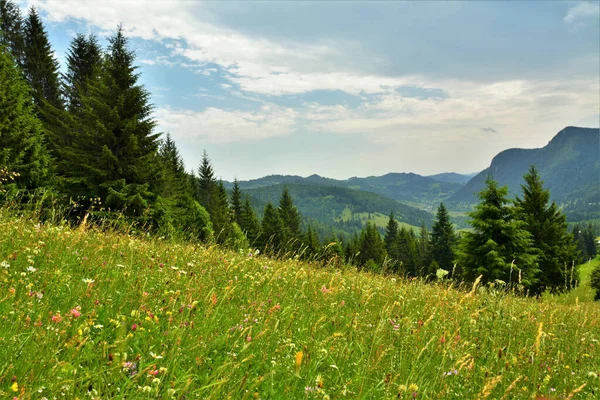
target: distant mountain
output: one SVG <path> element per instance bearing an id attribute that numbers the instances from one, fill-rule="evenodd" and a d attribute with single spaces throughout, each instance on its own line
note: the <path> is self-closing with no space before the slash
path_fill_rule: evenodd
<path id="1" fill-rule="evenodd" d="M 465 184 L 475 176 L 478 174 L 477 172 L 468 174 L 460 174 L 452 172 L 448 173 L 443 173 L 432 175 L 426 176 L 426 177 L 439 181 L 443 182 L 461 184 Z"/>
<path id="2" fill-rule="evenodd" d="M 490 174 L 502 185 L 508 185 L 511 197 L 521 193 L 522 178 L 531 165 L 536 165 L 545 184 L 550 191 L 553 200 L 564 206 L 569 218 L 569 213 L 584 208 L 597 209 L 600 218 L 600 130 L 596 128 L 567 127 L 558 133 L 545 147 L 537 149 L 508 149 L 498 154 L 492 161 L 490 167 L 484 170 L 478 174 L 446 201 L 452 206 L 476 203 L 476 193 L 484 188 L 486 177 Z M 586 219 L 597 218 L 588 214 L 586 218 L 583 214 L 579 217 Z"/>
<path id="3" fill-rule="evenodd" d="M 272 175 L 253 180 L 239 182 L 241 190 L 284 184 L 305 184 L 341 187 L 375 193 L 398 201 L 415 203 L 424 206 L 436 206 L 441 201 L 447 198 L 461 188 L 462 184 L 438 180 L 412 173 L 391 173 L 381 176 L 373 176 L 362 178 L 355 177 L 345 180 L 339 180 L 322 177 L 318 175 L 312 175 L 305 178 L 293 175 Z M 231 188 L 231 183 L 225 182 L 226 188 Z"/>
<path id="4" fill-rule="evenodd" d="M 315 221 L 325 226 L 332 227 L 335 232 L 345 234 L 351 234 L 360 230 L 367 221 L 372 221 L 382 228 L 386 224 L 389 213 L 394 212 L 396 219 L 407 226 L 419 227 L 423 222 L 430 228 L 433 222 L 433 215 L 420 209 L 406 205 L 392 199 L 373 193 L 334 186 L 310 183 L 292 183 L 288 181 L 285 185 L 293 198 L 295 204 L 303 217 L 311 221 Z M 278 203 L 284 186 L 283 183 L 271 186 L 257 187 L 250 189 L 242 189 L 244 194 L 248 194 L 256 208 L 261 210 L 267 202 Z"/>

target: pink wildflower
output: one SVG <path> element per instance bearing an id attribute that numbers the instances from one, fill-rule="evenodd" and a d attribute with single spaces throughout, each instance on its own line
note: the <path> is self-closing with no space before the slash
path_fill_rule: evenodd
<path id="1" fill-rule="evenodd" d="M 52 321 L 56 323 L 60 323 L 62 320 L 62 319 L 61 315 L 57 313 L 58 314 L 53 315 L 51 319 Z"/>
<path id="2" fill-rule="evenodd" d="M 73 308 L 70 312 L 74 319 L 75 318 L 79 318 L 81 316 L 81 312 L 76 308 Z"/>

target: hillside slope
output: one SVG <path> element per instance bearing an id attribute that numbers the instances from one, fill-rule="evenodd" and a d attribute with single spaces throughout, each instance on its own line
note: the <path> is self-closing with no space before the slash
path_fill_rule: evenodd
<path id="1" fill-rule="evenodd" d="M 498 154 L 492 161 L 490 167 L 482 171 L 447 200 L 450 205 L 467 204 L 476 202 L 476 193 L 484 188 L 486 177 L 490 174 L 502 185 L 507 185 L 511 195 L 520 194 L 520 186 L 523 182 L 522 178 L 531 165 L 536 165 L 542 177 L 554 200 L 561 204 L 572 205 L 577 202 L 586 203 L 600 203 L 600 139 L 599 130 L 590 128 L 567 127 L 558 133 L 545 147 L 537 149 L 508 149 Z"/>
<path id="2" fill-rule="evenodd" d="M 10 218 L 0 209 L 0 398 L 89 398 L 324 399 L 502 398 L 527 399 L 543 397 L 592 399 L 600 390 L 597 361 L 600 357 L 599 305 L 594 303 L 560 304 L 548 299 L 540 301 L 496 293 L 468 292 L 442 285 L 369 274 L 288 259 L 280 261 L 239 252 L 100 231 L 72 230 L 31 220 Z"/>

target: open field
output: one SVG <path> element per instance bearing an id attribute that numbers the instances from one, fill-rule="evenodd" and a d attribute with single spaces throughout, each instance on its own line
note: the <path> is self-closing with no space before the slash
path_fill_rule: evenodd
<path id="1" fill-rule="evenodd" d="M 72 230 L 64 226 L 40 225 L 29 219 L 10 217 L 0 210 L 0 398 L 230 398 L 234 399 L 443 398 L 532 399 L 538 394 L 558 399 L 593 399 L 600 395 L 600 304 L 577 298 L 524 299 L 510 294 L 453 289 L 447 284 L 429 284 L 294 261 L 279 261 L 248 254 L 90 230 Z"/>

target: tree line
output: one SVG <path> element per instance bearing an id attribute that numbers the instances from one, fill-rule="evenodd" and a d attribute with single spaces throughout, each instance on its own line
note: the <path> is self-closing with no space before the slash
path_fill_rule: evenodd
<path id="1" fill-rule="evenodd" d="M 257 248 L 271 255 L 292 255 L 308 259 L 339 260 L 364 270 L 420 277 L 448 277 L 459 280 L 518 285 L 531 294 L 572 288 L 577 280 L 577 263 L 596 254 L 592 227 L 574 227 L 573 234 L 568 232 L 564 215 L 550 197 L 534 166 L 524 177 L 523 194 L 511 202 L 507 197 L 507 190 L 490 177 L 479 197 L 480 202 L 470 214 L 472 230 L 456 234 L 445 205 L 440 204 L 431 233 L 423 224 L 418 234 L 399 225 L 391 213 L 383 237 L 374 223 L 367 221 L 360 233 L 345 241 L 332 237 L 321 242 L 312 226 L 302 229 L 302 218 L 287 189 L 283 188 L 279 204 L 266 203 L 260 222 L 247 196 L 243 195 L 236 180 L 230 195 L 218 179 L 206 151 L 196 171 L 187 172 L 175 143 L 170 136 L 157 133 L 149 92 L 140 83 L 133 52 L 122 27 L 118 27 L 104 50 L 94 35 L 75 35 L 67 52 L 65 73 L 61 74 L 42 21 L 33 6 L 23 18 L 18 7 L 9 0 L 0 0 L 0 194 L 5 200 L 13 192 L 23 193 L 25 198 L 40 190 L 53 194 L 54 201 L 67 206 L 66 219 L 76 222 L 84 218 L 107 219 L 124 218 L 161 236 L 216 243 L 235 249 Z"/>

